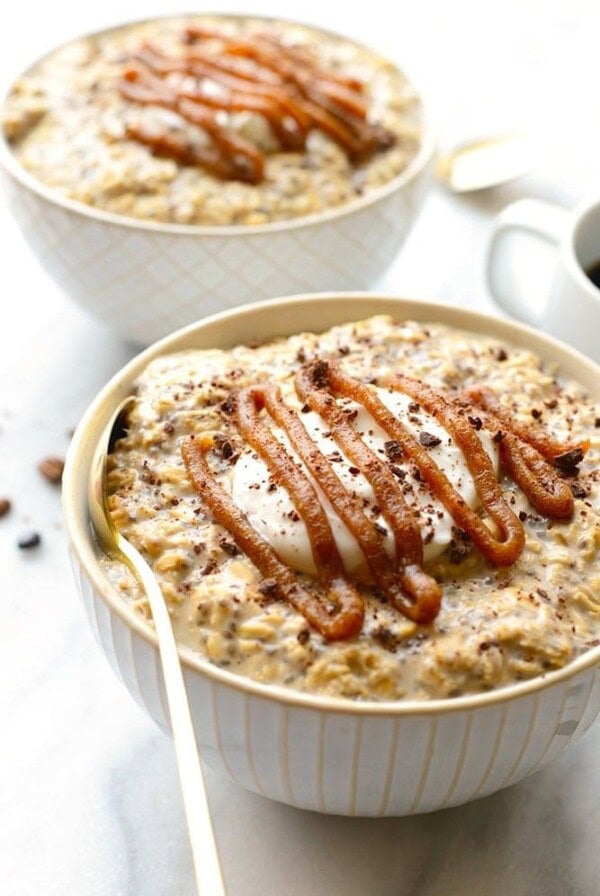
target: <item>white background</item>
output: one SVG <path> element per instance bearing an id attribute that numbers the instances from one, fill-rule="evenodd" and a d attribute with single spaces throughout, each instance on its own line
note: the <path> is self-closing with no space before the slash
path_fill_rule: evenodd
<path id="1" fill-rule="evenodd" d="M 12 896 L 192 896 L 191 872 L 171 743 L 153 727 L 113 677 L 89 634 L 71 582 L 61 528 L 58 493 L 36 473 L 37 460 L 50 453 L 65 454 L 69 431 L 97 389 L 134 351 L 72 306 L 36 264 L 3 205 L 0 209 L 0 255 L 3 279 L 0 337 L 0 492 L 14 499 L 14 512 L 0 523 L 0 893 Z M 415 2 L 268 2 L 216 4 L 209 9 L 271 13 L 308 20 L 356 36 L 405 64 L 434 102 L 443 146 L 477 135 L 524 127 L 543 134 L 545 143 L 533 176 L 507 187 L 460 201 L 436 189 L 401 256 L 381 282 L 388 290 L 491 309 L 482 281 L 482 257 L 490 219 L 508 201 L 524 194 L 552 198 L 569 205 L 600 186 L 600 135 L 598 131 L 598 44 L 600 8 L 597 2 L 422 0 Z M 348 896 L 479 896 L 593 896 L 598 892 L 600 815 L 599 727 L 577 747 L 546 770 L 510 790 L 470 806 L 420 818 L 377 821 L 322 818 L 266 802 L 209 773 L 210 797 L 230 896 L 320 896 L 325 893 Z M 0 42 L 0 76 L 4 82 L 42 51 L 80 32 L 148 14 L 182 11 L 175 2 L 19 3 L 4 11 Z M 43 547 L 27 554 L 14 548 L 16 536 L 31 525 L 43 533 Z"/>

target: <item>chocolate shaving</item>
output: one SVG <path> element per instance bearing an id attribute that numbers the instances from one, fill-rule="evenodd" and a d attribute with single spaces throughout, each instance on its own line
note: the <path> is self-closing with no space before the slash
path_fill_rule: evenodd
<path id="1" fill-rule="evenodd" d="M 555 457 L 554 458 L 554 465 L 563 473 L 567 475 L 573 474 L 577 472 L 578 465 L 580 464 L 584 456 L 584 451 L 579 446 Z"/>
<path id="2" fill-rule="evenodd" d="M 449 556 L 450 561 L 454 564 L 460 564 L 467 555 L 468 553 L 468 548 L 463 544 L 453 544 L 450 549 Z"/>
<path id="3" fill-rule="evenodd" d="M 316 361 L 311 368 L 311 381 L 314 386 L 319 389 L 323 389 L 327 388 L 329 384 L 329 380 L 328 376 L 329 370 L 328 364 L 324 361 Z"/>
<path id="4" fill-rule="evenodd" d="M 422 446 L 427 447 L 435 447 L 441 444 L 441 439 L 438 437 L 426 431 L 421 431 L 419 434 L 419 441 Z"/>
<path id="5" fill-rule="evenodd" d="M 276 597 L 278 589 L 277 583 L 275 579 L 264 579 L 258 586 L 258 591 L 265 597 L 272 599 Z"/>
<path id="6" fill-rule="evenodd" d="M 389 440 L 384 443 L 384 449 L 387 456 L 392 462 L 396 462 L 401 460 L 403 453 L 401 448 L 398 442 L 394 440 Z"/>
<path id="7" fill-rule="evenodd" d="M 371 637 L 381 645 L 386 650 L 390 652 L 395 652 L 400 642 L 391 629 L 383 625 L 380 625 L 371 632 Z"/>
<path id="8" fill-rule="evenodd" d="M 229 395 L 219 406 L 221 411 L 228 416 L 233 414 L 235 411 L 235 404 L 233 396 Z"/>
<path id="9" fill-rule="evenodd" d="M 219 541 L 219 546 L 224 552 L 230 556 L 235 556 L 239 554 L 239 550 L 236 545 L 232 542 L 222 537 Z"/>

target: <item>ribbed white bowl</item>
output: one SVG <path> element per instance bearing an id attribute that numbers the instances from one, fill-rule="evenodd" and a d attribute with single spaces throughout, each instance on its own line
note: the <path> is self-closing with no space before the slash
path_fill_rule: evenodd
<path id="1" fill-rule="evenodd" d="M 455 805 L 493 792 L 514 782 L 540 767 L 582 736 L 600 711 L 600 648 L 594 648 L 564 669 L 533 680 L 487 694 L 432 702 L 358 703 L 297 693 L 288 689 L 258 684 L 217 668 L 183 648 L 181 654 L 199 745 L 207 763 L 249 790 L 295 806 L 333 814 L 375 816 L 413 814 Z M 168 728 L 158 652 L 152 630 L 111 586 L 99 566 L 86 506 L 86 485 L 94 447 L 113 410 L 150 359 L 156 355 L 192 347 L 230 346 L 248 338 L 261 339 L 306 330 L 323 330 L 335 324 L 377 313 L 391 313 L 397 318 L 437 321 L 527 346 L 545 358 L 559 361 L 562 370 L 600 397 L 600 369 L 581 355 L 523 326 L 452 307 L 365 294 L 323 294 L 268 302 L 213 317 L 174 334 L 138 356 L 104 388 L 87 412 L 73 439 L 63 481 L 64 512 L 76 579 L 93 630 L 112 667 L 139 704 L 164 728 Z"/>
<path id="2" fill-rule="evenodd" d="M 327 289 L 363 289 L 371 286 L 394 259 L 416 218 L 432 179 L 434 139 L 427 113 L 421 150 L 404 172 L 379 189 L 338 208 L 291 221 L 257 226 L 228 226 L 220 227 L 173 225 L 118 216 L 63 197 L 58 191 L 47 187 L 22 168 L 0 131 L 0 179 L 4 181 L 7 202 L 27 241 L 45 269 L 75 302 L 122 336 L 145 345 L 201 317 L 238 306 L 242 303 L 286 294 Z"/>

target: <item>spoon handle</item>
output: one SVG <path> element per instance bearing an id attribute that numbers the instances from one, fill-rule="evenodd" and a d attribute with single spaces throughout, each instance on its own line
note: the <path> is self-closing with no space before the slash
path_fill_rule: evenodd
<path id="1" fill-rule="evenodd" d="M 162 668 L 183 800 L 192 852 L 197 892 L 199 896 L 226 896 L 207 798 L 205 784 L 197 747 L 182 671 L 168 609 L 161 590 L 151 569 L 135 548 L 119 534 L 118 547 L 132 564 L 138 574 L 150 604 L 162 663 Z"/>

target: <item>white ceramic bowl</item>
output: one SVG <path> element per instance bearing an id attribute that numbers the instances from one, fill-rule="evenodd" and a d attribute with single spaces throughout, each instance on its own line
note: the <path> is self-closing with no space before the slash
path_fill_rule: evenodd
<path id="1" fill-rule="evenodd" d="M 19 163 L 0 133 L 0 165 L 10 207 L 27 241 L 47 271 L 73 300 L 122 336 L 145 345 L 201 317 L 259 299 L 292 293 L 326 289 L 362 289 L 371 286 L 392 262 L 416 218 L 432 178 L 434 142 L 431 126 L 426 109 L 421 149 L 408 167 L 389 183 L 363 197 L 332 210 L 292 220 L 259 226 L 192 226 L 150 222 L 113 214 L 65 198 L 30 175 Z"/>
<path id="2" fill-rule="evenodd" d="M 347 700 L 313 696 L 284 688 L 260 684 L 222 670 L 182 647 L 180 652 L 198 740 L 205 762 L 249 790 L 295 806 L 330 813 L 367 816 L 400 815 L 430 811 L 487 795 L 530 774 L 580 738 L 600 711 L 600 648 L 592 649 L 561 670 L 492 693 L 426 702 L 355 703 Z M 76 580 L 94 633 L 117 675 L 142 707 L 165 729 L 168 725 L 156 640 L 151 627 L 118 595 L 97 563 L 98 550 L 91 533 L 86 500 L 86 485 L 94 448 L 113 411 L 150 359 L 161 354 L 188 348 L 229 347 L 249 338 L 260 340 L 306 330 L 322 331 L 333 325 L 379 313 L 391 313 L 395 318 L 435 321 L 527 346 L 544 358 L 558 361 L 562 370 L 600 397 L 600 369 L 582 355 L 524 326 L 453 307 L 368 294 L 321 294 L 266 302 L 214 316 L 171 335 L 135 358 L 102 390 L 81 421 L 72 442 L 63 481 L 64 512 Z"/>

